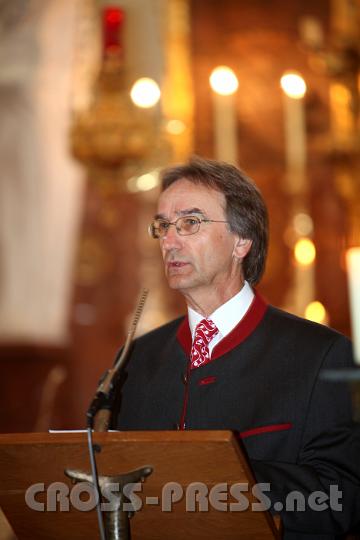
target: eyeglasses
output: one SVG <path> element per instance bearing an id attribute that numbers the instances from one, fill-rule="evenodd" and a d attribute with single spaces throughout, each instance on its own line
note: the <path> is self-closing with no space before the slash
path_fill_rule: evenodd
<path id="1" fill-rule="evenodd" d="M 184 236 L 196 234 L 199 230 L 202 222 L 209 223 L 228 223 L 228 221 L 213 220 L 209 219 L 201 218 L 197 216 L 193 215 L 180 217 L 173 222 L 163 219 L 155 219 L 149 226 L 148 230 L 151 237 L 155 239 L 161 239 L 165 237 L 168 232 L 170 225 L 174 225 L 178 234 Z"/>

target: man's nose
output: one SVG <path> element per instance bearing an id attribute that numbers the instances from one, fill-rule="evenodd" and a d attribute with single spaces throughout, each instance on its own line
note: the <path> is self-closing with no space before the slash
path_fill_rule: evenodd
<path id="1" fill-rule="evenodd" d="M 175 225 L 171 224 L 168 229 L 165 235 L 162 239 L 162 245 L 163 249 L 167 251 L 172 249 L 181 247 L 182 243 L 181 238 L 182 238 L 178 233 Z"/>

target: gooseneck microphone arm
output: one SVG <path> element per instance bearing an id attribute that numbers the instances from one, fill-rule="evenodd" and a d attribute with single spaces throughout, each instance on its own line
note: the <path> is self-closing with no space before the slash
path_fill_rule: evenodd
<path id="1" fill-rule="evenodd" d="M 143 289 L 138 302 L 134 315 L 124 346 L 117 356 L 113 367 L 107 370 L 98 387 L 86 415 L 87 419 L 87 426 L 96 431 L 107 431 L 109 424 L 111 413 L 110 407 L 111 405 L 111 396 L 114 385 L 114 379 L 118 376 L 125 365 L 141 314 L 148 294 L 148 289 Z"/>

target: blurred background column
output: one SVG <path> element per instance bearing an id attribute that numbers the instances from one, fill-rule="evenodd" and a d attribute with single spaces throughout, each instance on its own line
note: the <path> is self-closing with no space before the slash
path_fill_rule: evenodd
<path id="1" fill-rule="evenodd" d="M 0 3 L 0 159 L 1 163 L 0 202 L 0 340 L 57 345 L 62 344 L 68 339 L 68 312 L 71 296 L 71 276 L 82 195 L 82 173 L 68 154 L 67 140 L 70 118 L 69 106 L 72 87 L 72 68 L 75 50 L 75 26 L 78 2 L 74 0 L 20 1 Z"/>

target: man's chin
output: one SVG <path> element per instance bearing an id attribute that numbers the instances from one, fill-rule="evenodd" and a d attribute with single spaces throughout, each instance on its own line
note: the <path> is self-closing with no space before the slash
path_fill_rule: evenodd
<path id="1" fill-rule="evenodd" d="M 178 290 L 184 289 L 188 288 L 190 284 L 190 280 L 184 276 L 178 275 L 169 275 L 171 276 L 167 276 L 167 278 L 168 284 L 171 289 Z"/>
<path id="2" fill-rule="evenodd" d="M 168 278 L 168 282 L 169 288 L 176 290 L 184 288 L 183 287 L 182 280 L 181 280 L 178 278 L 171 277 L 173 278 Z"/>

